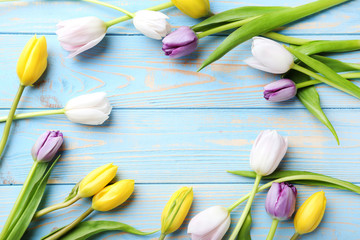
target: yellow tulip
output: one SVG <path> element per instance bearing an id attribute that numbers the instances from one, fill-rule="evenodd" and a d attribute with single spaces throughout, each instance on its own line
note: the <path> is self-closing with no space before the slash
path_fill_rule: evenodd
<path id="1" fill-rule="evenodd" d="M 94 196 L 92 202 L 92 207 L 94 210 L 101 211 L 108 211 L 113 209 L 120 205 L 124 202 L 130 197 L 134 190 L 134 180 L 125 179 L 127 180 L 122 180 L 115 183 L 106 187 Z"/>
<path id="2" fill-rule="evenodd" d="M 175 231 L 181 226 L 190 209 L 193 199 L 193 189 L 188 187 L 182 187 L 174 193 L 170 199 L 167 203 L 162 213 L 161 220 L 161 230 L 163 238 L 166 235 Z"/>
<path id="3" fill-rule="evenodd" d="M 174 5 L 182 12 L 187 15 L 193 18 L 198 18 L 207 16 L 210 12 L 210 5 L 209 0 L 171 0 Z"/>
<path id="4" fill-rule="evenodd" d="M 104 188 L 111 180 L 115 177 L 117 170 L 118 167 L 110 163 L 99 167 L 91 172 L 80 182 L 78 194 L 81 197 L 89 197 L 94 195 Z"/>
<path id="5" fill-rule="evenodd" d="M 314 194 L 307 199 L 302 205 L 297 212 L 294 219 L 294 223 L 295 229 L 298 234 L 304 234 L 309 233 L 315 230 L 320 223 L 323 217 L 325 211 L 326 205 L 326 201 L 325 192 L 321 191 Z"/>
<path id="6" fill-rule="evenodd" d="M 20 82 L 24 86 L 30 86 L 38 80 L 45 70 L 47 66 L 47 56 L 48 58 L 47 49 L 47 45 L 45 37 L 36 38 L 36 34 L 28 41 L 23 50 L 18 60 L 17 67 L 17 72 Z"/>

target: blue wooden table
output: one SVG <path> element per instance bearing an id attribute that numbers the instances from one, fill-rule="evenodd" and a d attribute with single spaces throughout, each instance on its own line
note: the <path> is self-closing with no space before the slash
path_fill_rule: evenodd
<path id="1" fill-rule="evenodd" d="M 62 201 L 75 184 L 91 170 L 101 165 L 112 162 L 119 166 L 118 179 L 132 178 L 136 181 L 135 193 L 126 204 L 110 212 L 92 214 L 91 219 L 104 219 L 124 222 L 144 231 L 159 228 L 161 212 L 170 195 L 181 186 L 193 186 L 195 198 L 191 211 L 180 231 L 170 235 L 168 239 L 187 239 L 186 228 L 190 218 L 203 209 L 215 205 L 229 206 L 252 188 L 252 180 L 227 174 L 226 170 L 249 170 L 248 156 L 253 142 L 260 130 L 277 129 L 280 133 L 289 137 L 289 150 L 280 168 L 291 170 L 309 170 L 360 184 L 360 101 L 328 86 L 319 86 L 322 105 L 337 131 L 341 141 L 341 147 L 337 145 L 330 132 L 303 108 L 297 99 L 276 105 L 265 101 L 262 96 L 262 86 L 279 77 L 248 68 L 242 60 L 249 56 L 250 42 L 243 44 L 212 65 L 197 74 L 195 70 L 225 37 L 220 35 L 203 38 L 196 53 L 182 59 L 172 60 L 165 56 L 161 50 L 161 42 L 146 38 L 137 32 L 130 21 L 115 26 L 98 46 L 73 59 L 66 58 L 67 54 L 59 45 L 55 33 L 55 25 L 61 20 L 85 16 L 97 16 L 104 20 L 109 20 L 121 15 L 117 11 L 80 1 L 46 1 L 23 1 L 0 4 L 0 115 L 7 114 L 18 85 L 18 79 L 15 71 L 17 59 L 24 45 L 33 34 L 45 35 L 48 43 L 49 65 L 43 82 L 35 87 L 26 89 L 17 112 L 37 111 L 63 107 L 69 99 L 79 95 L 99 91 L 107 91 L 114 109 L 109 120 L 102 126 L 88 126 L 73 124 L 63 116 L 40 117 L 36 119 L 17 121 L 13 126 L 7 148 L 0 165 L 0 227 L 3 225 L 32 164 L 30 149 L 39 135 L 46 130 L 54 129 L 64 131 L 65 141 L 63 156 L 54 169 L 41 206 L 46 206 Z M 298 206 L 315 191 L 325 190 L 328 201 L 325 217 L 316 232 L 301 239 L 360 239 L 360 197 L 350 192 L 320 187 L 299 186 Z M 358 39 L 360 30 L 360 1 L 352 1 L 293 24 L 283 30 L 285 34 L 313 39 Z M 85 199 L 62 211 L 54 212 L 34 222 L 23 239 L 37 239 L 55 229 L 71 222 L 89 206 L 91 200 Z M 252 239 L 265 239 L 272 221 L 264 209 L 265 191 L 256 196 L 252 210 L 253 222 Z M 296 6 L 310 1 L 255 0 L 233 1 L 212 0 L 211 5 L 212 12 L 217 12 L 246 5 L 265 5 Z M 111 4 L 120 5 L 131 12 L 162 3 L 163 0 L 142 1 L 138 0 L 110 0 Z M 175 28 L 184 25 L 192 25 L 198 21 L 183 15 L 175 8 L 163 11 L 170 16 L 170 22 Z M 157 234 L 146 237 L 139 237 L 119 232 L 98 235 L 92 239 L 156 239 Z M 280 224 L 275 239 L 289 239 L 293 232 L 293 223 L 289 221 Z M 349 62 L 360 62 L 360 52 L 333 56 Z M 240 215 L 243 205 L 232 213 L 232 228 Z"/>

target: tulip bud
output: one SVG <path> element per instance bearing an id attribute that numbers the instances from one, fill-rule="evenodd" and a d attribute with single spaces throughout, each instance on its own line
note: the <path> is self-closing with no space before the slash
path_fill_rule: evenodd
<path id="1" fill-rule="evenodd" d="M 220 206 L 213 206 L 199 213 L 192 218 L 188 226 L 188 231 L 187 231 L 190 236 L 192 240 L 215 240 L 222 239 L 226 233 L 230 225 L 231 221 L 230 215 L 229 211 L 225 208 Z"/>
<path id="2" fill-rule="evenodd" d="M 285 73 L 291 69 L 294 64 L 294 60 L 292 54 L 287 50 L 280 44 L 272 40 L 260 37 L 254 37 L 251 50 L 253 56 L 245 60 L 245 63 L 254 68 L 267 72 L 277 74 L 281 74 Z"/>
<path id="3" fill-rule="evenodd" d="M 181 57 L 189 54 L 196 50 L 198 42 L 198 38 L 195 32 L 190 28 L 186 26 L 182 26 L 175 31 L 166 36 L 163 40 L 162 39 L 163 45 L 162 50 L 166 53 L 164 54 L 173 58 L 179 58 Z"/>
<path id="4" fill-rule="evenodd" d="M 209 0 L 171 0 L 174 5 L 182 12 L 187 15 L 193 18 L 198 18 L 207 16 L 210 12 L 210 5 Z"/>
<path id="5" fill-rule="evenodd" d="M 133 19 L 133 23 L 136 29 L 142 33 L 147 37 L 159 40 L 161 39 L 171 32 L 171 25 L 167 22 L 168 16 L 160 12 L 156 11 L 145 10 L 141 10 L 137 12 L 136 12 L 135 16 Z"/>
<path id="6" fill-rule="evenodd" d="M 181 226 L 184 220 L 190 209 L 193 199 L 193 189 L 188 187 L 183 187 L 176 191 L 167 203 L 162 213 L 161 220 L 161 231 L 164 236 L 175 231 Z"/>
<path id="7" fill-rule="evenodd" d="M 31 152 L 34 161 L 43 162 L 48 162 L 52 160 L 60 148 L 63 142 L 63 134 L 59 131 L 47 131 L 41 135 L 33 146 Z"/>
<path id="8" fill-rule="evenodd" d="M 265 208 L 268 214 L 273 218 L 281 221 L 289 219 L 292 215 L 294 213 L 295 209 L 297 190 L 292 184 L 282 182 L 280 183 L 274 182 L 271 187 L 267 194 L 265 205 Z"/>
<path id="9" fill-rule="evenodd" d="M 256 139 L 253 145 L 250 155 L 250 163 L 252 170 L 256 172 L 259 176 L 266 176 L 270 174 L 275 171 L 282 159 L 286 153 L 288 145 L 287 137 L 283 137 L 275 130 L 265 130 L 260 133 Z"/>
<path id="10" fill-rule="evenodd" d="M 48 56 L 47 51 L 47 47 L 46 38 L 43 36 L 38 39 L 35 35 L 28 41 L 23 50 L 18 60 L 17 67 L 17 74 L 20 80 L 20 83 L 25 86 L 30 86 L 36 82 L 41 76 L 44 72 L 47 66 L 47 58 Z"/>
<path id="11" fill-rule="evenodd" d="M 106 92 L 97 92 L 97 93 L 82 95 L 69 100 L 65 107 L 65 114 L 69 120 L 75 123 L 85 124 L 90 125 L 99 125 L 104 123 L 108 119 L 111 112 L 112 108 L 109 101 L 106 96 Z"/>
<path id="12" fill-rule="evenodd" d="M 93 198 L 92 203 L 92 208 L 98 211 L 109 211 L 117 207 L 123 203 L 130 197 L 134 190 L 134 180 L 133 180 L 125 179 L 127 180 L 122 180 L 115 183 L 106 187 L 95 195 Z"/>
<path id="13" fill-rule="evenodd" d="M 309 233 L 315 230 L 320 223 L 323 217 L 325 211 L 326 205 L 326 200 L 325 193 L 322 191 L 315 193 L 306 200 L 299 209 L 296 214 L 294 219 L 294 223 L 295 229 L 298 234 L 304 234 Z"/>
<path id="14" fill-rule="evenodd" d="M 288 100 L 292 98 L 296 95 L 297 91 L 296 85 L 292 80 L 288 79 L 282 79 L 277 81 L 276 81 L 269 84 L 264 87 L 264 98 L 269 101 L 274 102 L 279 102 Z"/>
<path id="15" fill-rule="evenodd" d="M 90 172 L 80 183 L 78 193 L 79 196 L 84 198 L 85 197 L 89 197 L 94 195 L 104 188 L 111 180 L 115 177 L 117 170 L 118 167 L 114 165 L 111 163 L 104 165 Z"/>
<path id="16" fill-rule="evenodd" d="M 57 24 L 57 29 L 56 33 L 61 46 L 66 50 L 72 53 L 67 57 L 71 58 L 93 47 L 99 43 L 104 37 L 106 33 L 107 29 L 105 22 L 100 19 L 96 17 L 82 17 L 84 18 L 79 18 L 62 21 Z"/>

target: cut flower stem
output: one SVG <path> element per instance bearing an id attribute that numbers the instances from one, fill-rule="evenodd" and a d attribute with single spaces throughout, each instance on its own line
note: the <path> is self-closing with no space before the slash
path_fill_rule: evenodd
<path id="1" fill-rule="evenodd" d="M 278 219 L 273 219 L 272 224 L 271 226 L 267 237 L 266 240 L 272 240 L 274 238 L 275 234 L 279 221 Z"/>
<path id="2" fill-rule="evenodd" d="M 134 17 L 134 13 L 130 13 L 131 15 L 131 17 L 128 13 L 127 16 L 123 16 L 109 21 L 105 23 L 107 27 L 108 28 L 114 25 L 128 20 Z M 157 11 L 169 8 L 175 5 L 171 2 L 167 2 L 167 3 L 160 4 L 153 7 L 148 8 L 145 10 Z M 91 2 L 105 6 L 110 7 L 116 10 L 121 10 L 117 7 L 110 4 L 106 4 L 106 5 L 101 2 L 99 4 L 99 1 L 95 0 L 84 0 L 87 1 Z"/>
<path id="3" fill-rule="evenodd" d="M 238 222 L 234 230 L 229 238 L 229 240 L 235 240 L 237 237 L 238 233 L 240 230 L 251 208 L 252 203 L 256 194 L 258 191 L 258 187 L 260 183 L 260 181 L 262 177 L 261 175 L 257 174 L 255 180 L 253 188 L 249 196 L 249 198 L 246 205 Z"/>
<path id="4" fill-rule="evenodd" d="M 0 159 L 5 148 L 10 131 L 10 130 L 15 113 L 16 110 L 22 94 L 26 86 L 20 84 L 17 92 L 12 105 L 10 111 L 6 120 L 6 124 L 4 128 L 2 137 L 0 141 Z"/>
<path id="5" fill-rule="evenodd" d="M 35 213 L 34 218 L 38 218 L 49 213 L 53 211 L 67 207 L 71 205 L 80 199 L 81 199 L 81 197 L 77 195 L 75 197 L 65 202 L 59 203 L 40 210 Z"/>

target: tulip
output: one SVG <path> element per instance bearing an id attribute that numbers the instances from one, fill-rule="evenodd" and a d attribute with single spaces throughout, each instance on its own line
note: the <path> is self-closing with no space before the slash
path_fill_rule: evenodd
<path id="1" fill-rule="evenodd" d="M 99 43 L 104 37 L 106 33 L 107 29 L 105 22 L 100 19 L 96 17 L 84 17 L 62 21 L 57 24 L 57 29 L 56 33 L 61 46 L 66 50 L 72 53 L 67 57 L 71 58 L 93 47 Z"/>
<path id="2" fill-rule="evenodd" d="M 288 79 L 283 79 L 276 81 L 266 85 L 264 88 L 264 98 L 269 101 L 274 102 L 279 102 L 288 100 L 292 98 L 296 95 L 297 91 L 297 89 L 296 85 L 292 80 Z"/>
<path id="3" fill-rule="evenodd" d="M 245 63 L 254 68 L 267 72 L 277 74 L 281 74 L 285 73 L 291 69 L 294 64 L 294 60 L 292 54 L 287 50 L 280 44 L 272 40 L 260 37 L 254 37 L 251 50 L 253 56 L 249 58 L 245 59 Z"/>
<path id="4" fill-rule="evenodd" d="M 193 18 L 198 18 L 207 16 L 210 12 L 210 5 L 209 0 L 171 0 L 174 5 L 182 12 L 187 15 Z"/>
<path id="5" fill-rule="evenodd" d="M 179 58 L 181 57 L 189 54 L 196 50 L 198 42 L 198 38 L 196 34 L 191 28 L 184 26 L 182 26 L 175 31 L 166 36 L 166 37 L 162 40 L 163 44 L 162 50 L 166 53 L 164 54 L 173 58 Z"/>
<path id="6" fill-rule="evenodd" d="M 283 137 L 275 130 L 265 130 L 260 133 L 256 139 L 253 145 L 250 155 L 250 164 L 253 171 L 262 176 L 266 176 L 270 174 L 275 171 L 275 170 L 286 153 L 288 146 L 288 142 L 287 137 Z"/>
<path id="7" fill-rule="evenodd" d="M 273 218 L 281 221 L 289 219 L 295 211 L 295 206 L 296 202 L 297 190 L 293 185 L 285 182 L 278 183 L 274 182 L 271 187 L 267 194 L 265 208 L 268 214 Z"/>
<path id="8" fill-rule="evenodd" d="M 177 230 L 182 224 L 190 209 L 193 199 L 193 189 L 188 187 L 182 187 L 174 193 L 170 199 L 167 203 L 162 213 L 161 220 L 161 235 L 159 239 L 164 239 L 166 235 L 171 233 Z"/>
<path id="9" fill-rule="evenodd" d="M 66 234 L 78 225 L 83 220 L 95 210 L 100 211 L 109 211 L 117 207 L 126 201 L 130 197 L 134 190 L 134 180 L 125 179 L 127 180 L 122 180 L 106 187 L 96 194 L 93 198 L 91 207 L 70 224 L 58 230 L 53 232 L 42 239 L 47 240 L 51 240 L 60 239 Z"/>
<path id="10" fill-rule="evenodd" d="M 20 80 L 20 84 L 7 117 L 6 122 L 0 142 L 0 159 L 4 150 L 9 136 L 10 130 L 15 113 L 19 102 L 25 87 L 30 86 L 38 80 L 45 70 L 47 65 L 47 48 L 45 36 L 37 39 L 35 35 L 28 41 L 23 50 L 18 60 L 17 67 L 17 73 Z"/>
<path id="11" fill-rule="evenodd" d="M 99 192 L 115 177 L 118 167 L 110 163 L 97 168 L 92 171 L 75 186 L 65 201 L 50 206 L 40 210 L 35 214 L 34 218 L 37 218 L 56 210 L 58 210 L 69 206 L 73 204 L 77 201 L 82 198 L 91 197 Z"/>
<path id="12" fill-rule="evenodd" d="M 159 40 L 161 39 L 171 32 L 171 25 L 167 22 L 168 16 L 160 12 L 147 10 L 141 10 L 137 12 L 136 13 L 133 19 L 133 23 L 136 29 L 138 30 L 146 36 L 150 38 L 156 39 Z"/>
<path id="13" fill-rule="evenodd" d="M 106 92 L 97 92 L 99 93 L 88 94 L 79 96 L 69 100 L 65 107 L 65 114 L 69 120 L 75 123 L 78 123 L 92 125 L 99 125 L 103 123 L 107 120 L 112 109 L 108 99 L 106 97 Z"/>
<path id="14" fill-rule="evenodd" d="M 192 218 L 188 226 L 188 231 L 187 231 L 190 236 L 192 240 L 218 240 L 223 238 L 227 231 L 230 225 L 231 221 L 230 215 L 229 211 L 225 208 L 220 206 L 213 206 L 199 213 Z"/>
<path id="15" fill-rule="evenodd" d="M 23 50 L 18 60 L 17 67 L 17 74 L 20 80 L 20 83 L 25 86 L 30 86 L 34 84 L 40 77 L 44 72 L 47 66 L 47 58 L 48 56 L 47 51 L 47 47 L 46 38 L 43 36 L 37 39 L 35 35 L 28 41 Z"/>
<path id="16" fill-rule="evenodd" d="M 292 215 L 294 213 L 295 209 L 297 190 L 294 186 L 288 183 L 284 182 L 278 183 L 274 182 L 269 190 L 267 195 L 265 204 L 265 208 L 267 212 L 273 219 L 273 221 L 268 235 L 266 240 L 272 240 L 275 234 L 278 223 L 280 221 L 289 219 Z"/>
<path id="17" fill-rule="evenodd" d="M 80 183 L 78 193 L 80 197 L 90 197 L 96 194 L 101 190 L 115 177 L 118 167 L 114 165 L 111 163 L 104 165 L 90 172 Z"/>
<path id="18" fill-rule="evenodd" d="M 306 200 L 299 209 L 296 214 L 294 220 L 294 224 L 296 232 L 292 238 L 292 240 L 297 239 L 300 235 L 312 232 L 317 228 L 321 221 L 323 217 L 326 207 L 326 200 L 325 193 L 322 191 L 315 193 Z"/>
<path id="19" fill-rule="evenodd" d="M 125 179 L 127 180 L 122 180 L 115 183 L 106 187 L 95 195 L 93 198 L 92 204 L 92 208 L 95 210 L 100 211 L 109 211 L 117 207 L 123 203 L 130 197 L 134 190 L 134 186 L 135 182 L 134 180 Z"/>
<path id="20" fill-rule="evenodd" d="M 47 131 L 41 135 L 33 146 L 31 153 L 34 160 L 35 161 L 44 162 L 48 162 L 52 160 L 60 148 L 63 142 L 63 134 L 59 131 Z"/>
<path id="21" fill-rule="evenodd" d="M 247 217 L 250 211 L 252 203 L 255 197 L 262 176 L 266 176 L 270 174 L 275 171 L 286 152 L 288 146 L 288 142 L 286 136 L 285 138 L 280 135 L 274 130 L 265 130 L 260 133 L 256 139 L 253 145 L 250 155 L 250 165 L 252 169 L 256 174 L 256 178 L 253 187 L 246 205 L 242 214 L 234 230 L 230 236 L 229 240 L 235 240 Z"/>

